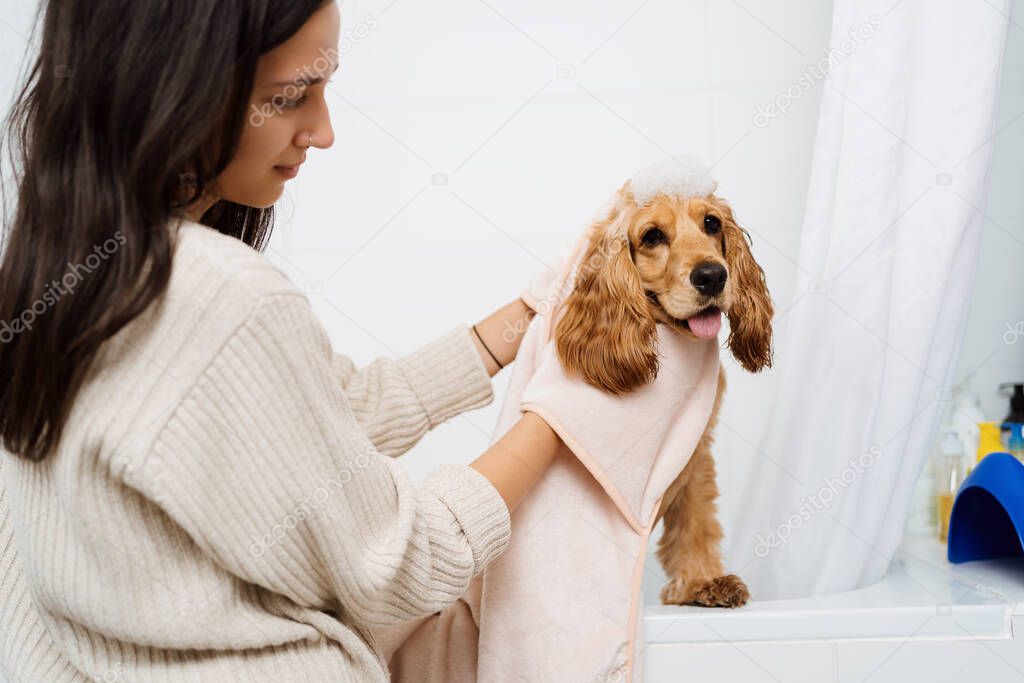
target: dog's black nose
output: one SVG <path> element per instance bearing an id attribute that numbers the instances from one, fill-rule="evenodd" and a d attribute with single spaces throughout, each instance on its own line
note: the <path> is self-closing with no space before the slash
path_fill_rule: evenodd
<path id="1" fill-rule="evenodd" d="M 715 296 L 723 291 L 727 278 L 727 272 L 724 266 L 720 264 L 712 262 L 707 262 L 699 265 L 692 270 L 690 277 L 691 283 L 697 291 L 706 296 Z"/>

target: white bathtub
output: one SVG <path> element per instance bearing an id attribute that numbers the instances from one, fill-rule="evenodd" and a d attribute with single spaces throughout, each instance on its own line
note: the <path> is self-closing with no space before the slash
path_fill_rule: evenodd
<path id="1" fill-rule="evenodd" d="M 643 680 L 648 682 L 739 683 L 779 682 L 836 683 L 931 683 L 1024 681 L 1024 558 L 953 565 L 945 560 L 945 546 L 936 540 L 908 537 L 897 553 L 887 578 L 865 589 L 824 597 L 776 601 L 753 601 L 736 610 L 662 606 L 657 595 L 663 582 L 658 562 L 651 557 L 644 587 L 646 605 L 643 626 Z"/>

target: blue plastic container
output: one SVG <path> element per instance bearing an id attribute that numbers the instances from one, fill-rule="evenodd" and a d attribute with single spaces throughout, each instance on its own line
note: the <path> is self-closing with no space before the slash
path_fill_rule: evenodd
<path id="1" fill-rule="evenodd" d="M 1024 541 L 1021 534 L 1024 529 L 1024 465 L 1008 452 L 990 453 L 980 461 L 966 478 L 959 490 L 951 511 L 947 550 L 948 560 L 953 563 L 1024 555 Z"/>

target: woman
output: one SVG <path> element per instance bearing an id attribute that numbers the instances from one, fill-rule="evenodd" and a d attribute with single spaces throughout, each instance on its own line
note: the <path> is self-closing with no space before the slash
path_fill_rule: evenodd
<path id="1" fill-rule="evenodd" d="M 510 514 L 547 466 L 561 442 L 532 412 L 469 466 L 442 466 L 417 489 L 394 460 L 437 423 L 492 401 L 490 377 L 515 356 L 519 340 L 502 340 L 502 329 L 523 330 L 532 312 L 519 299 L 470 328 L 461 325 L 399 360 L 380 359 L 361 369 L 334 352 L 303 295 L 259 253 L 273 228 L 273 205 L 310 148 L 326 149 L 334 142 L 325 99 L 326 80 L 337 66 L 340 12 L 333 0 L 194 0 L 188 3 L 65 0 L 45 3 L 41 52 L 9 120 L 21 155 L 17 205 L 0 272 L 0 401 L 3 477 L 14 534 L 1 533 L 0 582 L 5 589 L 4 662 L 13 680 L 242 680 L 363 681 L 388 679 L 367 628 L 431 614 L 453 601 L 510 540 Z"/>

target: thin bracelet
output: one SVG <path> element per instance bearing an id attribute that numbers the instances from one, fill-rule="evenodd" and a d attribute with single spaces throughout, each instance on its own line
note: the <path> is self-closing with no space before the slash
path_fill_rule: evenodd
<path id="1" fill-rule="evenodd" d="M 477 330 L 474 324 L 471 328 L 479 340 L 481 344 L 497 365 L 500 370 L 504 367 L 500 361 L 496 357 L 483 340 L 481 336 Z"/>

